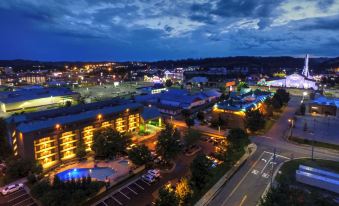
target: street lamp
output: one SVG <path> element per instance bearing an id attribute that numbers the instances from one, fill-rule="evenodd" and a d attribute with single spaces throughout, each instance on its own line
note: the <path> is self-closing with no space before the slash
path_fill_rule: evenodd
<path id="1" fill-rule="evenodd" d="M 291 118 L 288 119 L 288 120 L 290 128 L 290 137 L 292 137 L 293 133 L 293 128 L 294 120 Z"/>

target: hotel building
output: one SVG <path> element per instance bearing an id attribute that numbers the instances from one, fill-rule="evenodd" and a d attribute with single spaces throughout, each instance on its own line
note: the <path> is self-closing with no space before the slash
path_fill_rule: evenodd
<path id="1" fill-rule="evenodd" d="M 49 169 L 62 163 L 73 159 L 76 157 L 75 153 L 79 140 L 82 139 L 85 145 L 87 151 L 91 151 L 91 147 L 93 142 L 93 133 L 100 128 L 110 127 L 115 129 L 120 132 L 135 132 L 139 131 L 140 115 L 143 107 L 137 103 L 132 103 L 121 100 L 109 100 L 101 102 L 45 111 L 12 116 L 6 120 L 9 126 L 9 136 L 10 136 L 14 154 L 29 159 L 33 159 L 38 161 L 42 165 L 44 169 Z"/>

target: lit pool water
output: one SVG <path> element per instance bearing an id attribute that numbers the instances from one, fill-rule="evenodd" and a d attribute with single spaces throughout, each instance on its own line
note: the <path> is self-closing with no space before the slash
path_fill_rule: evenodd
<path id="1" fill-rule="evenodd" d="M 105 181 L 106 177 L 109 177 L 115 173 L 115 172 L 112 168 L 106 167 L 98 167 L 96 168 L 75 168 L 67 170 L 64 171 L 57 174 L 57 176 L 61 179 L 59 180 L 65 181 L 73 179 L 78 179 L 83 177 L 87 177 L 89 176 L 96 179 L 101 181 Z"/>

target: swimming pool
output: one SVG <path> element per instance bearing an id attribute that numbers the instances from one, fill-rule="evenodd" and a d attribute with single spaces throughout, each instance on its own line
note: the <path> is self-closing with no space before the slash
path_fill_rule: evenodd
<path id="1" fill-rule="evenodd" d="M 113 168 L 105 167 L 97 167 L 95 168 L 75 168 L 67 170 L 64 171 L 57 174 L 57 176 L 61 179 L 59 180 L 66 181 L 72 179 L 78 179 L 80 178 L 89 176 L 96 179 L 101 181 L 105 181 L 106 177 L 109 177 L 115 173 L 115 170 L 111 169 Z"/>

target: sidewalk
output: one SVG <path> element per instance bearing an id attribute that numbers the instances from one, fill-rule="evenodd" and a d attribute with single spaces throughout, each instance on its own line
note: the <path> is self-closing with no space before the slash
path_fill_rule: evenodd
<path id="1" fill-rule="evenodd" d="M 221 187 L 227 182 L 245 161 L 256 151 L 257 147 L 255 144 L 251 143 L 246 149 L 246 152 L 232 168 L 222 177 L 219 180 L 216 184 L 212 186 L 209 191 L 205 193 L 205 195 L 194 205 L 197 206 L 204 206 L 209 204 L 209 203 L 214 197 L 218 192 Z"/>

